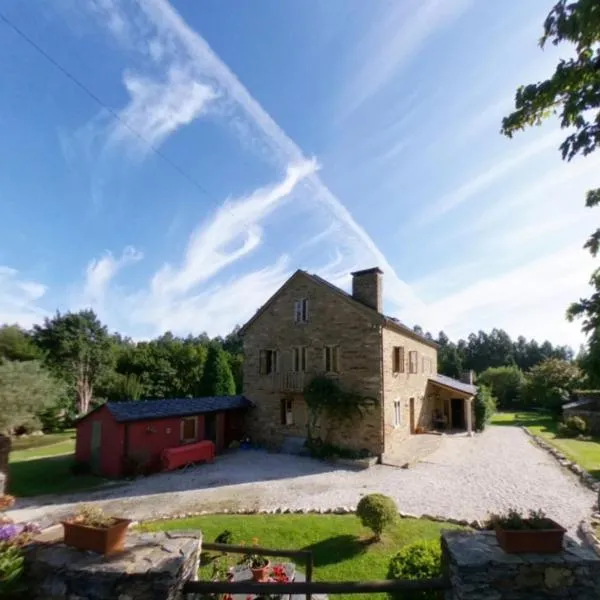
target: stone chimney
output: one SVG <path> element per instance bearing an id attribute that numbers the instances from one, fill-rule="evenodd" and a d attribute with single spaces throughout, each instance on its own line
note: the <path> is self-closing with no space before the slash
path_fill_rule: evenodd
<path id="1" fill-rule="evenodd" d="M 469 370 L 461 373 L 460 381 L 467 384 L 474 385 L 475 381 L 475 373 L 473 370 Z"/>
<path id="2" fill-rule="evenodd" d="M 383 309 L 382 290 L 382 278 L 383 272 L 377 267 L 351 273 L 352 277 L 352 295 L 354 299 L 369 307 L 374 309 L 381 314 Z"/>

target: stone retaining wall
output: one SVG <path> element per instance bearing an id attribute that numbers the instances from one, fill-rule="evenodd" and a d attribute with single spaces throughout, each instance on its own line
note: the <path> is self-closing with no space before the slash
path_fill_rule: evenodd
<path id="1" fill-rule="evenodd" d="M 591 548 L 579 546 L 571 541 L 566 541 L 563 551 L 558 554 L 507 554 L 498 545 L 494 532 L 447 532 L 442 535 L 442 557 L 444 569 L 450 578 L 452 589 L 446 596 L 447 600 L 586 600 L 600 597 L 600 559 Z"/>
<path id="2" fill-rule="evenodd" d="M 30 591 L 29 599 L 38 600 L 183 600 L 182 587 L 185 582 L 197 578 L 202 535 L 198 532 L 129 533 L 124 553 L 109 557 L 105 557 L 92 553 L 79 551 L 61 544 L 39 544 L 31 546 L 26 555 L 26 578 Z"/>

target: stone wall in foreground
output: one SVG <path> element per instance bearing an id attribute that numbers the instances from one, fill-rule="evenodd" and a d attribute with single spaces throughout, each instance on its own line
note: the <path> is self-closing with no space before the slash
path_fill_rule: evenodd
<path id="1" fill-rule="evenodd" d="M 450 578 L 452 590 L 447 593 L 446 600 L 586 600 L 600 597 L 600 559 L 591 548 L 580 546 L 569 540 L 560 554 L 507 554 L 498 545 L 494 532 L 480 532 L 449 532 L 442 534 L 443 565 Z"/>
<path id="2" fill-rule="evenodd" d="M 29 598 L 37 600 L 182 600 L 184 596 L 181 591 L 184 582 L 197 579 L 201 541 L 200 532 L 162 532 L 158 533 L 132 533 L 128 535 L 125 551 L 112 557 L 105 557 L 92 553 L 84 552 L 59 544 L 33 546 L 26 555 L 26 575 L 30 593 Z"/>

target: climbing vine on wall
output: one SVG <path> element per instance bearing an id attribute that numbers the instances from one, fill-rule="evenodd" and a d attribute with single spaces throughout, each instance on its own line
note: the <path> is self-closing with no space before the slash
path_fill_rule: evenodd
<path id="1" fill-rule="evenodd" d="M 377 399 L 372 397 L 362 395 L 355 392 L 344 390 L 337 381 L 324 375 L 317 375 L 307 384 L 304 390 L 304 398 L 308 408 L 308 438 L 312 438 L 316 425 L 321 417 L 325 417 L 331 427 L 359 418 L 363 418 L 364 414 L 377 404 Z"/>

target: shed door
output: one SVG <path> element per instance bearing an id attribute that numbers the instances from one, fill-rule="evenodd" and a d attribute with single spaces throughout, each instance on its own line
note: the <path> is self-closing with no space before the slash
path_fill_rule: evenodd
<path id="1" fill-rule="evenodd" d="M 100 472 L 101 442 L 101 429 L 102 421 L 92 421 L 91 444 L 91 467 L 93 472 L 98 473 Z"/>

